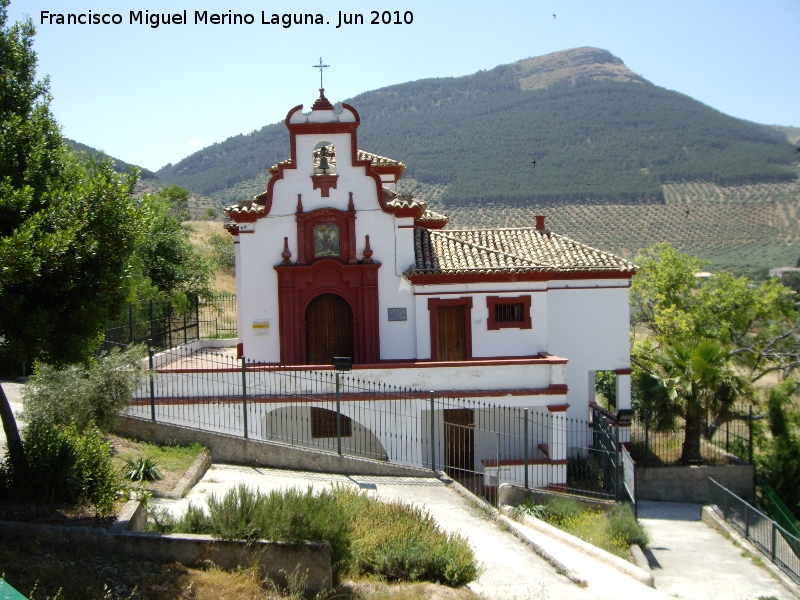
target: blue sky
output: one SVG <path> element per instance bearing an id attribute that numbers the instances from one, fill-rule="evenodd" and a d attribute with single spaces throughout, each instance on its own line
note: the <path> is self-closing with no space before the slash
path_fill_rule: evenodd
<path id="1" fill-rule="evenodd" d="M 580 46 L 598 46 L 621 58 L 627 66 L 656 85 L 684 93 L 730 115 L 760 123 L 800 126 L 799 0 L 772 0 L 743 2 L 710 0 L 630 1 L 499 0 L 493 3 L 446 0 L 251 1 L 171 0 L 13 0 L 8 12 L 11 22 L 29 14 L 38 30 L 34 45 L 39 57 L 39 75 L 50 77 L 53 111 L 67 136 L 123 159 L 154 170 L 215 142 L 282 120 L 290 108 L 301 103 L 310 106 L 317 94 L 319 75 L 312 67 L 321 57 L 331 67 L 325 71 L 326 94 L 333 102 L 388 85 L 430 77 L 460 76 L 529 57 Z M 121 25 L 40 25 L 42 10 L 56 13 L 121 14 Z M 268 14 L 320 12 L 330 24 L 284 27 L 261 24 L 261 10 Z M 186 12 L 189 24 L 154 27 L 129 23 L 129 11 Z M 195 25 L 192 17 L 195 11 L 250 13 L 256 18 L 253 25 Z M 412 12 L 413 23 L 400 25 L 370 25 L 370 11 Z M 339 12 L 364 14 L 365 24 L 335 28 Z"/>

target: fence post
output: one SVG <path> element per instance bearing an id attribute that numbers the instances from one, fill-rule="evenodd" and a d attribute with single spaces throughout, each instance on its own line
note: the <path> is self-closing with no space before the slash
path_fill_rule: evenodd
<path id="1" fill-rule="evenodd" d="M 498 430 L 497 434 L 496 453 L 496 475 L 495 498 L 495 504 L 496 508 L 499 508 L 499 498 L 500 476 L 500 433 Z"/>
<path id="2" fill-rule="evenodd" d="M 702 410 L 699 408 L 697 416 L 697 432 L 698 454 L 698 466 L 702 465 L 703 460 L 702 455 Z"/>
<path id="3" fill-rule="evenodd" d="M 774 565 L 776 559 L 775 555 L 776 555 L 777 531 L 776 524 L 774 520 L 772 520 L 772 529 L 771 552 L 771 560 Z"/>
<path id="4" fill-rule="evenodd" d="M 155 422 L 156 421 L 155 410 L 155 397 L 154 390 L 153 367 L 153 359 L 154 353 L 152 349 L 152 339 L 149 337 L 147 341 L 148 345 L 149 369 L 148 377 L 149 381 L 150 400 L 151 410 L 151 420 Z"/>
<path id="5" fill-rule="evenodd" d="M 149 303 L 150 333 L 149 337 L 150 341 L 149 343 L 153 341 L 155 335 L 154 324 L 153 300 L 151 299 Z"/>
<path id="6" fill-rule="evenodd" d="M 524 478 L 524 486 L 527 491 L 529 488 L 529 475 L 528 471 L 529 467 L 529 413 L 528 408 L 524 408 L 524 471 L 525 469 Z"/>
<path id="7" fill-rule="evenodd" d="M 432 471 L 436 472 L 436 455 L 435 432 L 435 402 L 434 391 L 430 390 L 430 411 L 431 415 L 430 419 L 431 423 L 430 431 L 431 445 L 431 467 Z"/>
<path id="8" fill-rule="evenodd" d="M 645 466 L 644 464 L 645 469 L 649 467 L 649 456 L 650 452 L 649 441 L 649 428 L 650 412 L 650 408 L 646 406 L 645 411 Z"/>
<path id="9" fill-rule="evenodd" d="M 183 330 L 184 346 L 187 342 L 187 321 L 186 319 L 187 315 L 187 311 L 189 310 L 189 306 L 183 313 Z"/>
<path id="10" fill-rule="evenodd" d="M 246 369 L 246 360 L 243 355 L 241 358 L 242 392 L 243 423 L 244 433 L 244 438 L 248 440 L 248 424 L 247 401 Z"/>
<path id="11" fill-rule="evenodd" d="M 748 541 L 750 540 L 749 531 L 749 504 L 746 503 L 744 504 L 745 508 L 745 536 Z"/>
<path id="12" fill-rule="evenodd" d="M 615 498 L 618 502 L 622 498 L 621 487 L 621 479 L 620 477 L 621 463 L 620 456 L 621 458 L 619 439 L 619 428 L 618 423 L 613 423 L 614 432 L 615 478 Z"/>
<path id="13" fill-rule="evenodd" d="M 133 344 L 133 304 L 129 302 L 129 308 L 128 312 L 129 320 L 129 344 Z"/>
<path id="14" fill-rule="evenodd" d="M 729 433 L 730 419 L 729 417 L 725 424 L 726 426 L 726 452 L 729 452 Z"/>
<path id="15" fill-rule="evenodd" d="M 748 421 L 749 439 L 749 464 L 753 466 L 753 408 L 752 403 L 749 407 L 749 417 Z"/>
<path id="16" fill-rule="evenodd" d="M 728 519 L 728 494 L 723 492 L 723 515 L 725 520 L 727 521 Z"/>
<path id="17" fill-rule="evenodd" d="M 342 456 L 341 443 L 341 433 L 340 410 L 340 376 L 339 371 L 335 371 L 336 381 L 336 423 L 337 445 L 337 451 L 339 456 Z"/>
<path id="18" fill-rule="evenodd" d="M 168 348 L 173 348 L 172 337 L 172 305 L 170 300 L 167 306 L 167 319 L 168 341 Z"/>

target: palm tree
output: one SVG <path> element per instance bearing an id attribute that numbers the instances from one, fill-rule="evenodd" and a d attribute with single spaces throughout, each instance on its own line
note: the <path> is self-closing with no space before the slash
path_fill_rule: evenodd
<path id="1" fill-rule="evenodd" d="M 700 448 L 700 417 L 706 411 L 715 415 L 725 411 L 740 397 L 748 393 L 749 387 L 746 379 L 736 374 L 732 368 L 728 349 L 715 340 L 704 339 L 676 343 L 667 347 L 654 358 L 653 376 L 661 390 L 671 401 L 678 404 L 685 417 L 685 434 L 683 442 L 681 459 L 684 464 L 698 463 L 701 459 Z"/>

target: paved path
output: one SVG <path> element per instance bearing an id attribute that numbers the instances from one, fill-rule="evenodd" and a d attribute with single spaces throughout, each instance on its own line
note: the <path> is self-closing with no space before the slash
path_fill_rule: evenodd
<path id="1" fill-rule="evenodd" d="M 742 550 L 716 531 L 700 521 L 701 505 L 642 501 L 639 505 L 639 517 L 650 535 L 651 539 L 648 555 L 655 579 L 656 588 L 670 596 L 690 600 L 756 600 L 761 597 L 783 600 L 795 600 L 795 596 L 776 580 L 766 568 L 757 566 L 748 558 L 742 557 Z"/>
<path id="2" fill-rule="evenodd" d="M 582 573 L 590 580 L 587 588 L 575 585 L 509 533 L 500 529 L 496 523 L 447 485 L 436 479 L 389 477 L 348 476 L 222 465 L 214 465 L 183 500 L 175 501 L 158 500 L 158 505 L 167 506 L 176 514 L 180 514 L 190 502 L 202 506 L 208 494 L 221 494 L 240 482 L 263 491 L 296 487 L 304 490 L 310 486 L 317 490 L 329 488 L 333 484 L 354 485 L 384 500 L 398 499 L 425 507 L 445 530 L 458 532 L 466 536 L 484 569 L 480 578 L 469 587 L 487 599 L 522 600 L 618 599 L 623 598 L 661 599 L 665 596 L 605 566 L 600 566 L 595 570 L 585 567 Z"/>

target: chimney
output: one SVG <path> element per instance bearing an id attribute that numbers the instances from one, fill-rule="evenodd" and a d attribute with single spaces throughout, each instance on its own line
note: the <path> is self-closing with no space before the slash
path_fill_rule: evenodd
<path id="1" fill-rule="evenodd" d="M 545 228 L 545 216 L 543 215 L 538 215 L 534 218 L 536 218 L 536 229 L 539 231 L 543 231 Z"/>

